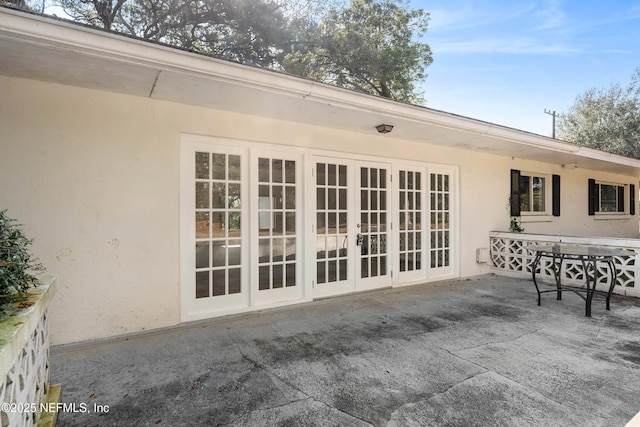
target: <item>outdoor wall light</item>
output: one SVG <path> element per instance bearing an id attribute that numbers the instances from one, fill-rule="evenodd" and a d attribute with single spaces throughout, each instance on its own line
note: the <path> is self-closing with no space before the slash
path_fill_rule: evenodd
<path id="1" fill-rule="evenodd" d="M 566 169 L 575 169 L 577 168 L 577 164 L 575 163 L 571 163 L 567 164 L 563 164 L 562 167 Z"/>
<path id="2" fill-rule="evenodd" d="M 382 124 L 377 126 L 376 125 L 377 132 L 385 134 L 391 132 L 394 126 L 389 124 Z"/>

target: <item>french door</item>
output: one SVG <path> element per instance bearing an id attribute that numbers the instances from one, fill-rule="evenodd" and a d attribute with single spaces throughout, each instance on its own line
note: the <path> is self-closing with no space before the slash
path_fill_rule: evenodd
<path id="1" fill-rule="evenodd" d="M 396 161 L 383 162 L 362 160 L 300 150 L 287 150 L 266 144 L 243 143 L 190 136 L 181 144 L 181 317 L 186 321 L 353 292 L 457 276 L 457 173 L 455 167 Z"/>
<path id="2" fill-rule="evenodd" d="M 390 191 L 389 190 L 389 165 L 380 163 L 364 162 L 356 162 L 357 175 L 356 180 L 356 213 L 358 222 L 356 226 L 358 250 L 356 250 L 357 263 L 356 268 L 356 290 L 367 290 L 391 285 L 391 279 L 389 257 L 389 228 L 390 216 L 388 212 Z"/>
<path id="3" fill-rule="evenodd" d="M 314 297 L 320 297 L 387 286 L 391 286 L 388 247 L 389 217 L 388 210 L 390 193 L 388 187 L 389 164 L 355 161 L 331 158 L 313 157 L 312 175 L 314 206 L 314 226 L 315 236 L 311 244 L 315 246 L 315 256 Z"/>

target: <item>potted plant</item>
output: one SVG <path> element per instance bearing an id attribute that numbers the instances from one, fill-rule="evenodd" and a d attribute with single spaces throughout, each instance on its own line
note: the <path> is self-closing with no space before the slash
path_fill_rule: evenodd
<path id="1" fill-rule="evenodd" d="M 520 222 L 519 217 L 515 216 L 512 215 L 510 221 L 510 226 L 509 231 L 515 233 L 520 233 L 525 231 Z M 511 195 L 508 200 L 507 208 L 510 212 L 512 211 L 511 207 L 513 202 Z"/>
<path id="2" fill-rule="evenodd" d="M 38 279 L 34 274 L 45 271 L 43 267 L 37 258 L 33 256 L 30 250 L 32 240 L 25 236 L 22 225 L 15 220 L 7 216 L 7 210 L 1 210 L 0 215 L 0 313 L 4 312 L 6 304 L 19 300 L 25 297 L 29 287 L 38 285 Z"/>

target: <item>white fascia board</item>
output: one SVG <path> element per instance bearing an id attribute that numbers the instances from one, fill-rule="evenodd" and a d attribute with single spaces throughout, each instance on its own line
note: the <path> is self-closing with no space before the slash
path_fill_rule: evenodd
<path id="1" fill-rule="evenodd" d="M 604 161 L 640 170 L 640 160 L 619 156 L 530 133 L 450 113 L 412 105 L 336 87 L 273 71 L 222 60 L 180 50 L 175 48 L 82 26 L 74 23 L 13 10 L 0 8 L 0 38 L 24 40 L 43 46 L 76 51 L 88 55 L 161 70 L 168 70 L 222 82 L 226 82 L 263 91 L 307 100 L 387 117 L 391 120 L 397 118 L 463 132 L 495 138 L 515 144 L 529 146 L 540 150 L 571 154 L 579 158 Z"/>
<path id="2" fill-rule="evenodd" d="M 205 77 L 220 81 L 226 81 L 271 91 L 286 92 L 300 96 L 307 95 L 314 82 L 272 71 L 235 63 L 185 51 L 172 47 L 87 27 L 61 20 L 28 14 L 10 9 L 0 9 L 0 37 L 10 39 L 27 40 L 34 44 L 68 50 L 121 62 Z"/>

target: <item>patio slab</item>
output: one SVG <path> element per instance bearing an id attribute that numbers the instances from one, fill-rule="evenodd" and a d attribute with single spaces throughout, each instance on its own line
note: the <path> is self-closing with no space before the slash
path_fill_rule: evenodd
<path id="1" fill-rule="evenodd" d="M 123 338 L 52 348 L 51 381 L 62 384 L 62 401 L 68 404 L 57 420 L 59 426 L 139 426 L 226 425 L 249 426 L 283 425 L 302 426 L 624 426 L 640 409 L 640 300 L 614 295 L 609 313 L 601 297 L 594 300 L 592 318 L 584 317 L 584 301 L 569 292 L 558 302 L 553 294 L 546 294 L 538 308 L 536 291 L 531 281 L 488 275 L 474 278 L 372 292 L 226 318 Z"/>

